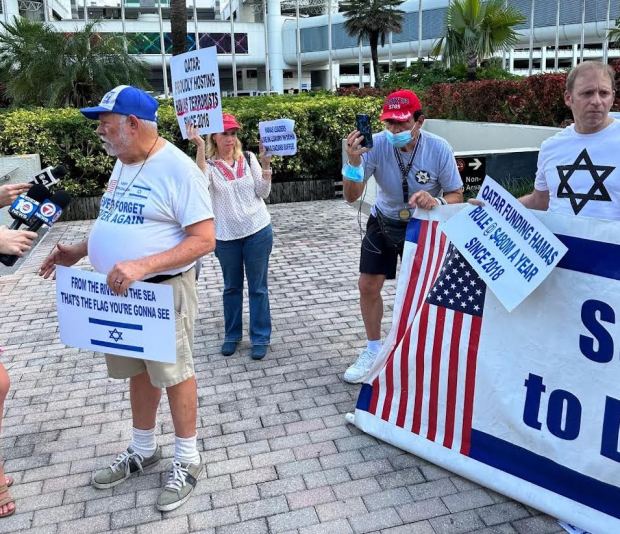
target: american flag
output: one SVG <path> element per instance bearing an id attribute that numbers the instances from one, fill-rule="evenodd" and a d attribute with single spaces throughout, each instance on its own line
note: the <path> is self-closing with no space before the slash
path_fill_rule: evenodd
<path id="1" fill-rule="evenodd" d="M 109 180 L 108 185 L 106 191 L 106 193 L 114 193 L 115 190 L 117 186 L 118 180 L 114 179 L 110 179 L 112 180 Z"/>
<path id="2" fill-rule="evenodd" d="M 441 232 L 437 221 L 424 221 L 415 219 L 410 223 L 402 267 L 409 275 L 405 286 L 399 287 L 400 297 L 395 304 L 395 310 L 400 310 L 400 315 L 394 319 L 392 331 L 385 343 L 381 368 L 375 370 L 370 382 L 372 389 L 368 411 L 390 423 L 465 454 L 469 453 L 473 409 L 476 363 L 486 286 L 473 269 Z"/>

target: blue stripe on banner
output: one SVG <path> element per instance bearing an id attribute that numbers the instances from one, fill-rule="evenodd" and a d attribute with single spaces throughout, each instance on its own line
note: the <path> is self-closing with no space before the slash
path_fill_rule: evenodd
<path id="1" fill-rule="evenodd" d="M 422 223 L 422 221 L 418 219 L 412 218 L 409 222 L 407 226 L 406 233 L 406 241 L 416 243 L 418 242 L 420 232 Z"/>
<path id="2" fill-rule="evenodd" d="M 536 454 L 528 450 L 480 431 L 472 429 L 471 438 L 471 447 L 469 457 L 534 484 L 609 515 L 616 518 L 620 518 L 620 488 L 600 481 L 563 466 L 545 457 Z"/>
<path id="3" fill-rule="evenodd" d="M 89 318 L 89 323 L 94 324 L 105 326 L 115 327 L 133 330 L 143 330 L 143 326 L 138 324 L 124 323 L 93 318 Z"/>
<path id="4" fill-rule="evenodd" d="M 127 345 L 92 339 L 90 341 L 92 345 L 112 348 L 116 348 L 129 351 L 143 353 L 144 349 L 143 347 Z"/>
<path id="5" fill-rule="evenodd" d="M 556 234 L 556 236 L 568 249 L 568 251 L 558 264 L 559 267 L 583 273 L 596 275 L 610 279 L 620 280 L 620 264 L 616 261 L 620 256 L 620 245 L 613 244 L 570 236 Z"/>
<path id="6" fill-rule="evenodd" d="M 369 410 L 370 402 L 372 394 L 372 386 L 369 384 L 362 384 L 362 386 L 357 400 L 356 409 L 367 411 Z"/>
<path id="7" fill-rule="evenodd" d="M 128 196 L 142 199 L 148 199 L 148 197 L 147 196 L 139 195 L 134 193 L 130 193 Z"/>
<path id="8" fill-rule="evenodd" d="M 151 187 L 150 189 L 149 187 L 137 184 L 136 184 L 132 186 L 134 188 L 146 190 L 151 191 Z"/>

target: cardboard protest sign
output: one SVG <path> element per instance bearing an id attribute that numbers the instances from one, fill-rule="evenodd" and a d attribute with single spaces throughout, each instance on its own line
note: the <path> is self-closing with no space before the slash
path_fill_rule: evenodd
<path id="1" fill-rule="evenodd" d="M 281 119 L 270 121 L 263 121 L 259 122 L 259 130 L 260 138 L 265 148 L 270 155 L 286 156 L 295 155 L 297 152 L 297 137 L 294 131 L 295 121 L 290 119 Z"/>
<path id="2" fill-rule="evenodd" d="M 178 122 L 183 138 L 187 139 L 186 124 L 193 123 L 200 135 L 210 133 L 223 132 L 223 126 L 219 76 L 216 47 L 209 47 L 171 57 L 170 65 L 173 89 L 174 104 Z"/>
<path id="3" fill-rule="evenodd" d="M 512 310 L 539 286 L 561 259 L 567 249 L 539 220 L 536 216 L 493 179 L 487 177 L 483 183 L 477 198 L 485 204 L 481 206 L 469 205 L 442 225 L 442 230 L 502 303 L 508 311 Z"/>
<path id="4" fill-rule="evenodd" d="M 68 267 L 56 266 L 56 297 L 61 341 L 67 345 L 88 350 L 103 352 L 134 358 L 171 363 L 176 362 L 175 313 L 172 288 L 168 285 L 134 282 L 124 295 L 114 295 L 107 284 L 105 275 Z"/>

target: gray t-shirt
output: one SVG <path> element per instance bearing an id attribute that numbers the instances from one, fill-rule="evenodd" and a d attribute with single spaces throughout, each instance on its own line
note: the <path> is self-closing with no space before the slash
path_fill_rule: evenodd
<path id="1" fill-rule="evenodd" d="M 414 193 L 421 190 L 428 191 L 432 196 L 437 196 L 442 192 L 452 192 L 463 187 L 452 149 L 446 140 L 429 132 L 423 131 L 420 138 L 418 149 L 407 177 L 407 181 L 409 189 L 409 197 Z M 375 205 L 371 210 L 372 215 L 376 215 L 375 207 L 379 209 L 385 216 L 396 219 L 400 210 L 407 207 L 403 197 L 402 176 L 394 149 L 385 136 L 384 131 L 373 135 L 374 147 L 362 156 L 366 181 L 373 174 L 378 185 L 378 193 Z M 403 166 L 407 166 L 410 160 L 412 152 L 401 152 Z"/>

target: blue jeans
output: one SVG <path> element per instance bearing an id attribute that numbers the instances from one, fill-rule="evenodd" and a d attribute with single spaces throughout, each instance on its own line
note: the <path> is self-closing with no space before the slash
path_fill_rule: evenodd
<path id="1" fill-rule="evenodd" d="M 223 302 L 225 325 L 225 341 L 240 341 L 242 337 L 242 320 L 244 271 L 247 278 L 249 298 L 250 330 L 250 338 L 252 345 L 266 345 L 270 344 L 271 324 L 268 289 L 268 264 L 273 242 L 272 226 L 268 225 L 264 229 L 244 238 L 233 240 L 217 240 L 215 253 L 220 263 L 224 280 Z"/>

